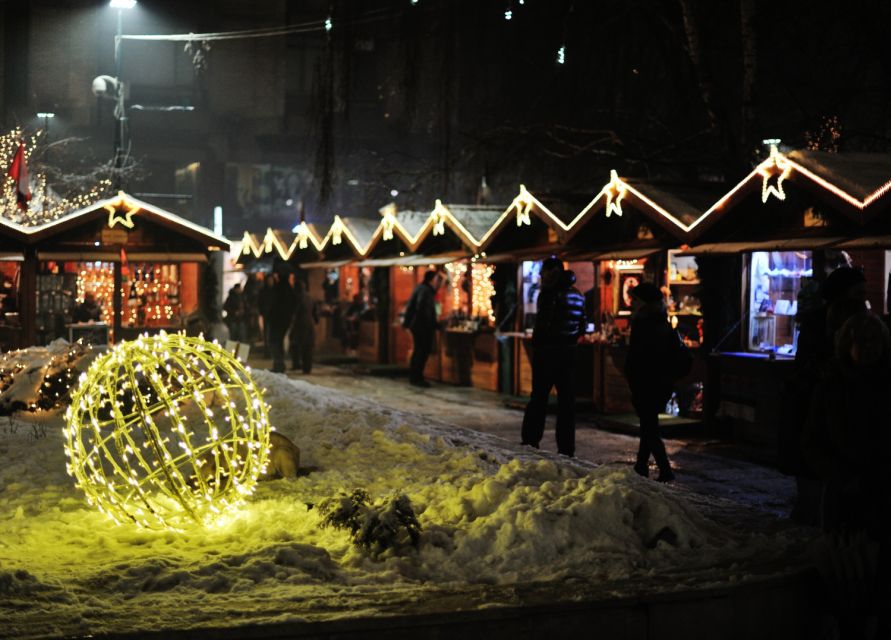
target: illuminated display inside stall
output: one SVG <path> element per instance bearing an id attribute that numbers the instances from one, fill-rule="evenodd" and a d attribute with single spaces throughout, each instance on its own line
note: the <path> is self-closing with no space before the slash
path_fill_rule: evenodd
<path id="1" fill-rule="evenodd" d="M 812 251 L 772 251 L 768 252 L 755 252 L 751 253 L 749 292 L 749 319 L 748 346 L 750 350 L 794 356 L 797 344 L 797 331 L 795 320 L 797 309 L 797 297 L 805 279 L 813 276 Z"/>

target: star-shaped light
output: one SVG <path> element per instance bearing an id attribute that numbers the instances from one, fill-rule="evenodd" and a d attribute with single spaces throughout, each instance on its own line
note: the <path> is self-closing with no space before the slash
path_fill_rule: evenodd
<path id="1" fill-rule="evenodd" d="M 394 236 L 395 219 L 391 214 L 387 213 L 384 217 L 382 223 L 383 240 L 386 241 L 392 240 Z"/>
<path id="2" fill-rule="evenodd" d="M 119 223 L 129 229 L 134 227 L 132 216 L 140 210 L 140 207 L 128 201 L 123 192 L 119 192 L 118 196 L 115 202 L 105 205 L 104 208 L 109 214 L 107 227 L 111 228 Z M 126 212 L 122 215 L 119 209 L 126 209 Z"/>
<path id="3" fill-rule="evenodd" d="M 440 200 L 437 198 L 434 210 L 432 214 L 433 224 L 432 234 L 435 236 L 444 235 L 445 231 L 444 227 L 445 223 L 445 215 L 444 208 Z"/>
<path id="4" fill-rule="evenodd" d="M 606 217 L 610 217 L 613 212 L 618 216 L 622 216 L 623 212 L 621 203 L 627 191 L 626 185 L 618 176 L 616 170 L 611 170 L 610 175 L 610 181 L 603 189 L 601 193 L 606 199 Z"/>
<path id="5" fill-rule="evenodd" d="M 344 226 L 340 216 L 336 216 L 329 232 L 331 235 L 331 245 L 340 245 L 342 242 L 342 235 L 344 231 Z"/>
<path id="6" fill-rule="evenodd" d="M 524 185 L 520 185 L 520 192 L 511 205 L 516 208 L 517 214 L 517 226 L 521 227 L 525 225 L 531 226 L 531 212 L 534 205 L 534 200 L 527 190 Z"/>
<path id="7" fill-rule="evenodd" d="M 296 228 L 297 237 L 296 238 L 297 245 L 299 249 L 308 249 L 309 234 L 309 230 L 305 222 L 306 221 L 301 221 Z"/>
<path id="8" fill-rule="evenodd" d="M 783 187 L 783 183 L 789 176 L 792 170 L 792 166 L 779 152 L 776 145 L 772 145 L 768 163 L 758 167 L 757 171 L 762 177 L 762 203 L 766 203 L 770 196 L 773 195 L 779 200 L 784 201 L 786 196 Z M 771 180 L 776 176 L 776 183 L 772 185 Z"/>

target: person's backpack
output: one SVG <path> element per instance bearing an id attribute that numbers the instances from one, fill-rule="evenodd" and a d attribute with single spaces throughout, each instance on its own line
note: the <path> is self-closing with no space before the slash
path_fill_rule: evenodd
<path id="1" fill-rule="evenodd" d="M 672 339 L 672 347 L 669 353 L 669 359 L 667 366 L 673 380 L 677 380 L 686 376 L 690 373 L 693 363 L 693 355 L 689 348 L 684 344 L 683 340 L 677 331 L 671 331 Z"/>

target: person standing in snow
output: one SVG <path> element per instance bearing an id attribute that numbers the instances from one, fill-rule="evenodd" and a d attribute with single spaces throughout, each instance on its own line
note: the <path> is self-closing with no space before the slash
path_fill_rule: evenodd
<path id="1" fill-rule="evenodd" d="M 408 302 L 403 318 L 403 326 L 411 332 L 413 340 L 413 345 L 409 365 L 409 381 L 411 385 L 421 387 L 430 387 L 430 383 L 424 380 L 424 369 L 428 358 L 431 352 L 438 323 L 436 308 L 435 297 L 441 281 L 440 275 L 435 270 L 427 270 L 424 275 L 422 283 L 416 286 Z"/>
<path id="2" fill-rule="evenodd" d="M 318 321 L 318 310 L 307 289 L 307 283 L 299 278 L 296 278 L 294 283 L 295 307 L 290 333 L 290 351 L 294 370 L 301 369 L 305 375 L 311 373 L 315 338 L 315 325 Z"/>
<path id="3" fill-rule="evenodd" d="M 241 285 L 237 282 L 230 290 L 223 307 L 226 314 L 225 320 L 230 332 L 230 339 L 240 342 L 244 341 L 244 333 L 245 305 Z"/>
<path id="4" fill-rule="evenodd" d="M 544 432 L 548 400 L 552 386 L 557 388 L 558 412 L 556 427 L 556 438 L 559 453 L 573 457 L 575 449 L 575 387 L 574 374 L 577 343 L 585 328 L 584 297 L 574 285 L 576 279 L 573 271 L 565 271 L 562 262 L 555 257 L 549 257 L 543 262 L 540 274 L 541 287 L 537 302 L 537 312 L 533 329 L 532 390 L 525 412 L 522 427 L 522 443 L 538 448 Z"/>
<path id="5" fill-rule="evenodd" d="M 284 338 L 291 324 L 296 302 L 294 292 L 285 274 L 276 274 L 277 279 L 274 288 L 268 316 L 269 326 L 269 345 L 273 361 L 272 371 L 278 373 L 285 373 Z"/>
<path id="6" fill-rule="evenodd" d="M 658 482 L 669 482 L 675 478 L 659 430 L 659 414 L 665 407 L 671 397 L 674 381 L 687 373 L 692 362 L 688 352 L 675 331 L 669 326 L 663 293 L 652 283 L 643 282 L 631 290 L 633 314 L 629 347 L 624 370 L 631 391 L 632 403 L 639 418 L 640 441 L 634 470 L 641 476 L 648 477 L 650 455 L 654 458 L 659 469 Z"/>
<path id="7" fill-rule="evenodd" d="M 262 331 L 264 351 L 267 357 L 271 357 L 271 351 L 269 345 L 269 320 L 275 293 L 276 278 L 274 274 L 270 273 L 265 276 L 264 284 L 258 295 L 258 302 L 257 300 L 258 311 L 262 325 Z"/>

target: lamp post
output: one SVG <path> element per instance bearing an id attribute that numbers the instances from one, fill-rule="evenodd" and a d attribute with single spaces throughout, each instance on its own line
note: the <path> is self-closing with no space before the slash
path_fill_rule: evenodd
<path id="1" fill-rule="evenodd" d="M 114 142 L 114 169 L 121 169 L 123 165 L 124 153 L 125 131 L 127 124 L 127 118 L 124 101 L 125 97 L 124 85 L 121 80 L 122 70 L 122 54 L 123 10 L 128 9 L 133 9 L 137 4 L 136 0 L 110 0 L 109 7 L 117 9 L 117 25 L 114 43 L 114 54 L 115 76 L 117 84 L 116 102 L 114 112 L 116 123 Z M 115 179 L 116 187 L 120 187 L 120 176 L 116 173 Z"/>
<path id="2" fill-rule="evenodd" d="M 48 165 L 49 155 L 49 121 L 55 117 L 55 112 L 37 112 L 37 117 L 43 119 L 46 148 L 46 151 L 44 155 L 44 163 Z M 47 202 L 48 180 L 45 175 L 44 180 L 42 199 L 42 208 L 44 212 L 47 210 Z"/>

